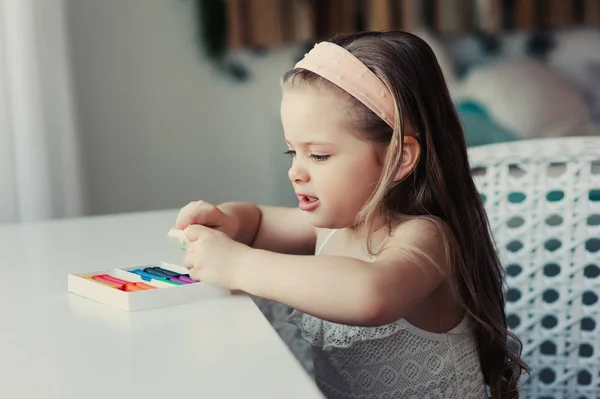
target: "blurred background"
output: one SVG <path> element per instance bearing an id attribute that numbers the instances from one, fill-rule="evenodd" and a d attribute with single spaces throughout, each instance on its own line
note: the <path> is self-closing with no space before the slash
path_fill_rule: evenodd
<path id="1" fill-rule="evenodd" d="M 0 223 L 176 208 L 198 198 L 213 202 L 240 200 L 272 205 L 294 205 L 296 200 L 287 178 L 288 160 L 285 156 L 279 112 L 279 79 L 314 43 L 343 31 L 406 29 L 423 37 L 435 50 L 461 117 L 470 146 L 540 137 L 599 135 L 600 115 L 600 0 L 192 0 L 0 0 Z"/>

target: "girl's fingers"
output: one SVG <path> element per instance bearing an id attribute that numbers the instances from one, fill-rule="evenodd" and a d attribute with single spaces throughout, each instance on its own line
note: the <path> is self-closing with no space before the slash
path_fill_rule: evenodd
<path id="1" fill-rule="evenodd" d="M 195 214 L 196 202 L 192 202 L 182 208 L 179 213 L 176 219 L 175 228 L 180 230 L 184 229 L 191 224 L 192 224 Z"/>
<path id="2" fill-rule="evenodd" d="M 185 255 L 183 259 L 183 266 L 189 270 L 193 268 L 194 266 L 194 262 L 193 255 L 189 253 Z"/>
<path id="3" fill-rule="evenodd" d="M 187 205 L 181 209 L 175 223 L 175 228 L 182 230 L 189 226 L 194 224 L 203 225 L 215 228 L 221 227 L 223 220 L 223 213 L 215 206 L 209 203 L 202 201 L 196 201 Z"/>
<path id="4" fill-rule="evenodd" d="M 202 271 L 204 271 L 200 268 L 191 268 L 189 274 L 191 279 L 198 281 L 202 281 Z"/>
<path id="5" fill-rule="evenodd" d="M 185 230 L 185 235 L 187 239 L 191 242 L 195 242 L 196 241 L 204 235 L 209 234 L 210 234 L 214 231 L 210 228 L 205 226 L 195 224 L 195 225 L 188 226 Z"/>

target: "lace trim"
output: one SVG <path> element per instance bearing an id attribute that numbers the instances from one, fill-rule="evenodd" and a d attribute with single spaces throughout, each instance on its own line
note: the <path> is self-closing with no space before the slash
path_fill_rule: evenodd
<path id="1" fill-rule="evenodd" d="M 339 324 L 327 321 L 296 310 L 293 310 L 286 320 L 287 322 L 297 326 L 300 330 L 302 337 L 308 342 L 314 346 L 322 347 L 325 350 L 333 348 L 349 348 L 357 342 L 375 340 L 389 337 L 403 330 L 407 330 L 418 336 L 435 341 L 448 341 L 450 335 L 459 336 L 465 333 L 468 329 L 469 322 L 467 316 L 455 327 L 447 333 L 434 333 L 423 330 L 411 324 L 403 318 L 386 325 L 375 327 L 362 327 Z"/>

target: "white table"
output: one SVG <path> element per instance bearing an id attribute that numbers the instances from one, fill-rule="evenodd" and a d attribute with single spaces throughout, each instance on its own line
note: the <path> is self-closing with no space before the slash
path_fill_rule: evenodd
<path id="1" fill-rule="evenodd" d="M 166 233 L 175 221 L 176 211 L 166 211 L 85 218 L 24 225 L 0 225 L 0 398 L 8 398 L 178 398 L 322 398 L 316 386 L 248 296 L 239 295 L 207 301 L 128 313 L 67 293 L 67 273 L 100 270 L 120 266 L 139 265 L 161 261 L 180 263 L 182 252 L 167 242 Z"/>

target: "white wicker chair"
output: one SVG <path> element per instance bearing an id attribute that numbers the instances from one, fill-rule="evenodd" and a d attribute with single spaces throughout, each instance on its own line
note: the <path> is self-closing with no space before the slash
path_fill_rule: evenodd
<path id="1" fill-rule="evenodd" d="M 530 368 L 531 377 L 522 390 L 522 396 L 529 398 L 600 399 L 600 137 L 531 140 L 475 147 L 469 150 L 471 165 L 475 182 L 484 200 L 496 244 L 507 275 L 506 304 L 509 328 L 523 340 L 523 358 Z"/>

